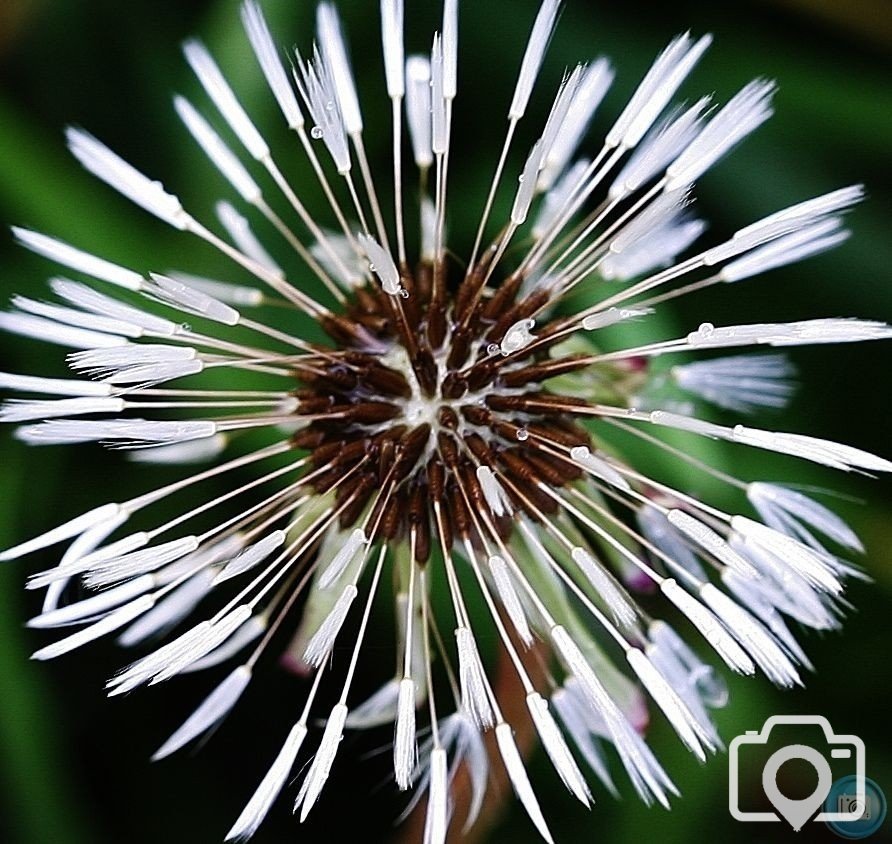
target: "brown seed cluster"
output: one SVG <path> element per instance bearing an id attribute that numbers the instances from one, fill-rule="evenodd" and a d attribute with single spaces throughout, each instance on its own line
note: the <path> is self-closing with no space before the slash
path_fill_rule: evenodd
<path id="1" fill-rule="evenodd" d="M 372 285 L 361 288 L 347 312 L 324 323 L 325 329 L 343 348 L 294 367 L 299 382 L 297 415 L 309 422 L 294 438 L 295 445 L 312 451 L 315 488 L 322 493 L 333 489 L 343 527 L 352 526 L 371 503 L 369 539 L 408 538 L 418 561 L 428 560 L 434 537 L 448 548 L 457 539 L 474 539 L 482 513 L 504 539 L 509 535 L 514 521 L 508 514 L 496 518 L 486 501 L 475 470 L 488 465 L 497 475 L 514 508 L 534 518 L 556 511 L 557 503 L 540 489 L 543 484 L 556 489 L 581 476 L 581 469 L 565 456 L 570 447 L 591 444 L 588 432 L 572 420 L 573 413 L 589 406 L 587 402 L 549 393 L 539 382 L 584 366 L 578 357 L 549 358 L 549 325 L 529 349 L 503 356 L 496 346 L 511 326 L 542 308 L 541 294 L 520 299 L 521 278 L 509 278 L 489 296 L 483 293 L 487 257 L 459 284 L 450 290 L 443 267 L 422 264 L 414 274 L 404 267 L 401 273 L 404 296 L 390 296 Z"/>

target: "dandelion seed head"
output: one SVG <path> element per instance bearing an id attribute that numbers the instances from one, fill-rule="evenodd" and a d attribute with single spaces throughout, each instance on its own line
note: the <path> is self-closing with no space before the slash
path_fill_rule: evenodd
<path id="1" fill-rule="evenodd" d="M 700 761 L 722 745 L 710 713 L 729 697 L 719 671 L 686 642 L 702 640 L 733 671 L 793 687 L 809 662 L 788 621 L 819 630 L 836 628 L 846 608 L 845 583 L 858 570 L 840 555 L 863 549 L 853 530 L 821 502 L 768 479 L 736 478 L 699 460 L 663 437 L 708 438 L 844 471 L 889 472 L 892 463 L 853 446 L 738 421 L 736 414 L 781 411 L 793 393 L 791 361 L 756 347 L 860 342 L 890 337 L 889 325 L 853 317 L 686 327 L 679 337 L 641 339 L 666 301 L 719 284 L 731 291 L 754 275 L 817 255 L 849 238 L 841 216 L 864 197 L 859 185 L 796 203 L 696 252 L 707 224 L 693 216 L 697 180 L 771 116 L 774 83 L 755 79 L 724 104 L 674 102 L 712 39 L 680 34 L 660 53 L 603 140 L 588 130 L 617 71 L 603 56 L 546 82 L 542 65 L 562 3 L 544 0 L 518 53 L 517 76 L 473 245 L 451 237 L 446 219 L 468 211 L 449 186 L 467 151 L 486 156 L 452 124 L 452 104 L 461 98 L 459 3 L 448 0 L 429 54 L 405 54 L 411 21 L 401 0 L 381 0 L 381 102 L 359 100 L 346 30 L 333 3 L 318 5 L 315 40 L 285 55 L 255 0 L 241 10 L 246 36 L 269 90 L 317 182 L 312 191 L 292 184 L 276 163 L 292 153 L 270 144 L 209 50 L 193 39 L 183 50 L 205 93 L 194 102 L 175 96 L 174 109 L 232 200 L 216 202 L 217 222 L 195 218 L 175 195 L 82 129 L 68 129 L 70 150 L 89 171 L 159 220 L 206 243 L 231 262 L 231 273 L 215 277 L 118 265 L 46 234 L 15 228 L 16 240 L 39 256 L 91 281 L 52 277 L 53 302 L 15 296 L 0 329 L 66 347 L 73 379 L 0 373 L 0 388 L 13 394 L 0 413 L 28 445 L 84 444 L 124 450 L 134 462 L 183 468 L 179 478 L 127 500 L 103 504 L 0 553 L 5 561 L 68 544 L 56 565 L 29 578 L 28 589 L 47 588 L 43 610 L 28 625 L 39 630 L 79 627 L 35 651 L 34 659 L 50 660 L 111 634 L 123 648 L 146 649 L 107 683 L 110 698 L 226 664 L 229 672 L 154 754 L 163 759 L 214 730 L 259 678 L 278 629 L 297 628 L 284 660 L 305 683 L 295 719 L 226 840 L 245 841 L 255 833 L 296 771 L 302 776 L 292 804 L 301 823 L 324 797 L 347 732 L 391 725 L 395 787 L 427 802 L 423 841 L 440 844 L 454 825 L 451 790 L 460 764 L 470 780 L 469 826 L 482 810 L 490 764 L 502 764 L 520 803 L 547 842 L 549 806 L 540 805 L 483 639 L 498 642 L 500 658 L 522 689 L 532 724 L 560 781 L 586 807 L 594 800 L 587 769 L 616 794 L 602 744 L 612 745 L 641 800 L 668 805 L 677 790 L 645 742 L 648 700 Z M 359 702 L 354 682 L 359 662 L 386 648 L 372 608 L 390 601 L 395 616 L 393 653 L 376 692 Z M 690 488 L 662 483 L 652 460 L 674 461 L 729 488 L 742 512 L 726 512 Z M 392 158 L 382 165 L 366 152 L 364 115 L 384 102 L 392 118 Z M 516 131 L 541 89 L 552 107 L 524 150 Z M 314 322 L 322 335 L 309 340 L 295 329 L 295 311 Z M 700 401 L 717 407 L 722 421 L 699 417 Z M 326 716 L 318 699 L 321 687 L 336 700 Z M 221 117 L 237 144 L 214 128 Z"/>

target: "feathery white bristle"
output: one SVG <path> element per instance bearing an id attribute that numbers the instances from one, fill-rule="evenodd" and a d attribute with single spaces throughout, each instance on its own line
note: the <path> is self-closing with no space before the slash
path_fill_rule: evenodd
<path id="1" fill-rule="evenodd" d="M 241 307 L 256 307 L 264 303 L 264 293 L 257 288 L 244 285 L 234 284 L 188 273 L 172 270 L 165 275 L 230 305 Z"/>
<path id="2" fill-rule="evenodd" d="M 538 172 L 544 168 L 552 149 L 558 138 L 564 132 L 564 127 L 569 111 L 579 87 L 585 68 L 579 63 L 569 75 L 565 74 L 549 112 L 540 140 L 541 148 L 539 165 L 537 169 L 537 177 L 536 190 L 540 190 L 540 184 L 538 180 Z"/>
<path id="3" fill-rule="evenodd" d="M 756 617 L 763 624 L 793 661 L 809 669 L 813 668 L 799 644 L 791 633 L 779 611 L 765 596 L 760 588 L 751 582 L 737 576 L 732 571 L 724 571 L 722 575 L 722 582 L 741 606 Z"/>
<path id="4" fill-rule="evenodd" d="M 319 588 L 325 589 L 336 583 L 359 551 L 369 541 L 363 528 L 355 528 L 343 543 L 329 563 L 322 568 L 318 583 Z"/>
<path id="5" fill-rule="evenodd" d="M 784 559 L 778 556 L 772 549 L 736 533 L 731 539 L 736 549 L 747 557 L 760 572 L 761 578 L 749 584 L 767 601 L 786 615 L 806 626 L 820 630 L 834 630 L 839 628 L 838 608 L 832 598 L 826 594 L 826 590 L 819 588 L 799 573 Z"/>
<path id="6" fill-rule="evenodd" d="M 719 327 L 708 323 L 702 324 L 698 330 L 687 335 L 687 343 L 694 347 L 727 347 L 747 345 L 768 345 L 778 347 L 813 344 L 857 342 L 892 337 L 892 327 L 881 322 L 848 318 L 824 318 L 785 323 L 762 323 Z"/>
<path id="7" fill-rule="evenodd" d="M 556 771 L 564 784 L 573 795 L 587 807 L 591 804 L 592 797 L 584 777 L 577 765 L 552 715 L 548 710 L 548 704 L 536 691 L 527 695 L 526 703 L 538 735 Z"/>
<path id="8" fill-rule="evenodd" d="M 57 417 L 87 415 L 97 413 L 119 413 L 124 409 L 125 403 L 123 399 L 107 397 L 103 398 L 79 397 L 53 400 L 10 400 L 0 405 L 0 423 L 12 423 L 47 419 Z"/>
<path id="9" fill-rule="evenodd" d="M 13 390 L 21 392 L 77 397 L 101 397 L 108 396 L 111 392 L 112 388 L 108 385 L 92 381 L 69 379 L 65 378 L 57 379 L 0 372 L 0 389 Z"/>
<path id="10" fill-rule="evenodd" d="M 361 233 L 358 238 L 362 248 L 369 260 L 371 269 L 378 278 L 384 291 L 390 295 L 400 295 L 401 287 L 399 271 L 389 251 L 380 245 L 373 237 Z"/>
<path id="11" fill-rule="evenodd" d="M 412 55 L 407 58 L 405 67 L 406 89 L 406 100 L 405 105 L 408 126 L 415 164 L 423 170 L 433 164 L 431 112 L 431 66 L 428 58 L 421 55 Z"/>
<path id="12" fill-rule="evenodd" d="M 342 738 L 344 726 L 348 711 L 346 705 L 339 703 L 334 706 L 328 717 L 319 747 L 302 785 L 295 803 L 295 813 L 300 807 L 300 821 L 302 824 L 320 795 L 330 773 L 338 747 Z"/>
<path id="13" fill-rule="evenodd" d="M 151 180 L 121 158 L 89 133 L 77 128 L 70 127 L 65 130 L 69 149 L 87 170 L 142 208 L 177 229 L 184 230 L 190 219 L 183 209 L 179 199 L 175 196 L 166 192 L 160 182 Z"/>
<path id="14" fill-rule="evenodd" d="M 416 701 L 415 681 L 407 677 L 400 680 L 395 725 L 395 736 L 393 752 L 394 773 L 398 788 L 403 792 L 412 786 L 413 774 L 417 764 L 416 723 L 415 713 Z"/>
<path id="15" fill-rule="evenodd" d="M 20 310 L 32 315 L 54 321 L 62 326 L 80 328 L 105 334 L 118 335 L 133 339 L 145 336 L 145 329 L 138 325 L 115 318 L 82 311 L 73 308 L 32 300 L 16 294 L 12 299 L 12 304 Z"/>
<path id="16" fill-rule="evenodd" d="M 590 473 L 606 481 L 613 486 L 625 490 L 631 489 L 630 485 L 624 477 L 605 460 L 595 455 L 586 446 L 575 446 L 570 449 L 570 456 L 572 460 L 579 464 Z"/>
<path id="17" fill-rule="evenodd" d="M 215 211 L 219 220 L 240 252 L 275 275 L 283 276 L 283 271 L 266 250 L 254 233 L 246 217 L 241 214 L 229 202 L 221 201 L 215 205 Z"/>
<path id="18" fill-rule="evenodd" d="M 509 119 L 516 121 L 523 117 L 525 112 L 549 42 L 554 29 L 561 0 L 543 0 L 529 37 L 519 72 L 509 112 Z"/>
<path id="19" fill-rule="evenodd" d="M 655 228 L 637 241 L 628 249 L 620 254 L 608 254 L 601 262 L 597 270 L 603 279 L 624 281 L 646 275 L 652 271 L 670 266 L 704 232 L 706 225 L 703 221 L 695 219 L 686 219 L 682 217 Z"/>
<path id="20" fill-rule="evenodd" d="M 710 97 L 703 97 L 688 109 L 675 113 L 657 125 L 643 140 L 624 166 L 610 187 L 608 193 L 609 198 L 617 199 L 625 194 L 635 192 L 664 170 L 693 140 L 698 134 L 703 113 L 710 101 Z"/>
<path id="21" fill-rule="evenodd" d="M 516 745 L 510 725 L 506 723 L 501 723 L 496 727 L 495 732 L 498 748 L 514 791 L 538 831 L 545 841 L 553 844 L 553 840 L 530 782 L 521 757 Z"/>
<path id="22" fill-rule="evenodd" d="M 698 677 L 698 694 L 710 708 L 721 708 L 727 704 L 729 695 L 727 685 L 715 669 L 703 661 L 675 630 L 672 626 L 661 620 L 656 620 L 651 623 L 648 632 L 651 639 L 659 649 L 671 653 L 673 659 L 685 669 Z M 703 682 L 708 676 L 709 682 Z"/>
<path id="23" fill-rule="evenodd" d="M 206 620 L 197 624 L 176 638 L 160 647 L 151 653 L 133 663 L 110 680 L 106 685 L 109 690 L 109 697 L 125 694 L 146 682 L 165 667 L 200 646 L 211 627 L 210 621 Z"/>
<path id="24" fill-rule="evenodd" d="M 779 558 L 816 588 L 832 594 L 841 594 L 843 587 L 833 569 L 830 555 L 817 552 L 796 539 L 775 529 L 743 516 L 734 516 L 731 520 L 732 529 L 752 542 L 763 547 Z"/>
<path id="25" fill-rule="evenodd" d="M 291 130 L 297 130 L 304 126 L 304 119 L 291 83 L 283 67 L 278 50 L 274 43 L 260 5 L 254 0 L 246 0 L 241 9 L 242 21 L 255 55 L 265 78 Z"/>
<path id="26" fill-rule="evenodd" d="M 208 594 L 211 588 L 210 577 L 207 571 L 197 573 L 177 588 L 156 602 L 152 608 L 124 630 L 117 638 L 117 644 L 123 647 L 133 647 L 165 634 L 186 618 Z M 162 579 L 160 573 L 155 580 Z"/>
<path id="27" fill-rule="evenodd" d="M 522 225 L 526 220 L 530 206 L 535 195 L 538 173 L 541 168 L 543 159 L 543 143 L 540 139 L 533 147 L 526 161 L 523 171 L 518 180 L 518 187 L 510 215 L 511 223 L 515 226 Z"/>
<path id="28" fill-rule="evenodd" d="M 852 529 L 836 514 L 820 503 L 797 491 L 780 485 L 764 482 L 752 482 L 747 487 L 747 497 L 766 525 L 784 533 L 790 534 L 791 520 L 804 524 L 836 542 L 854 551 L 863 551 L 863 545 Z"/>
<path id="29" fill-rule="evenodd" d="M 547 190 L 535 217 L 532 229 L 532 236 L 537 240 L 543 237 L 557 222 L 574 194 L 577 190 L 582 179 L 590 164 L 588 158 L 576 162 L 559 177 L 551 177 L 547 162 L 544 169 L 540 172 L 539 183 L 539 188 Z M 558 146 L 563 135 L 559 135 L 554 146 Z"/>
<path id="30" fill-rule="evenodd" d="M 653 665 L 643 651 L 631 647 L 626 653 L 627 661 L 656 704 L 665 715 L 686 747 L 701 761 L 707 760 L 703 744 L 709 745 L 709 738 L 702 730 L 688 708 L 672 687 Z"/>
<path id="31" fill-rule="evenodd" d="M 609 251 L 614 254 L 620 254 L 648 235 L 656 228 L 661 228 L 675 221 L 680 213 L 687 205 L 689 201 L 689 195 L 685 187 L 665 192 L 627 222 L 611 240 L 609 246 Z"/>
<path id="32" fill-rule="evenodd" d="M 123 604 L 139 597 L 155 586 L 155 578 L 150 575 L 146 575 L 102 592 L 41 614 L 27 621 L 27 627 L 39 629 L 58 627 L 80 622 L 102 615 Z"/>
<path id="33" fill-rule="evenodd" d="M 208 122 L 189 101 L 180 95 L 176 95 L 173 100 L 176 111 L 190 133 L 209 159 L 247 204 L 257 203 L 261 197 L 261 190 L 248 171 Z"/>
<path id="34" fill-rule="evenodd" d="M 112 441 L 119 441 L 123 447 L 149 446 L 155 444 L 167 444 L 211 437 L 217 433 L 217 424 L 209 421 L 153 421 L 137 419 L 114 419 L 110 420 L 52 420 L 18 429 L 15 436 L 28 444 L 43 445 Z"/>
<path id="35" fill-rule="evenodd" d="M 0 562 L 12 560 L 41 549 L 49 547 L 63 541 L 82 534 L 91 529 L 113 521 L 121 512 L 121 506 L 116 503 L 109 503 L 90 510 L 56 527 L 20 544 L 0 552 Z"/>
<path id="36" fill-rule="evenodd" d="M 226 325 L 236 325 L 241 317 L 237 310 L 213 297 L 182 282 L 160 274 L 150 273 L 151 284 L 146 287 L 144 292 L 152 298 L 186 312 L 198 316 Z"/>
<path id="37" fill-rule="evenodd" d="M 238 555 L 228 562 L 216 576 L 214 580 L 214 586 L 245 573 L 254 568 L 285 543 L 286 533 L 282 530 L 276 530 L 259 541 L 243 549 Z"/>
<path id="38" fill-rule="evenodd" d="M 626 627 L 631 627 L 635 623 L 637 616 L 634 608 L 607 571 L 586 549 L 577 546 L 572 549 L 571 556 L 574 561 L 580 568 L 589 582 L 607 606 L 615 621 Z"/>
<path id="39" fill-rule="evenodd" d="M 373 693 L 363 702 L 352 707 L 345 725 L 349 729 L 368 729 L 393 723 L 397 720 L 401 681 L 396 678 L 391 678 Z"/>
<path id="40" fill-rule="evenodd" d="M 152 756 L 152 761 L 158 761 L 172 754 L 219 723 L 234 707 L 250 682 L 252 675 L 249 667 L 242 665 L 229 674 Z"/>
<path id="41" fill-rule="evenodd" d="M 140 289 L 142 282 L 140 274 L 79 249 L 51 236 L 19 227 L 14 226 L 11 230 L 17 241 L 35 253 L 99 280 L 105 281 L 123 288 L 135 291 Z"/>
<path id="42" fill-rule="evenodd" d="M 380 0 L 382 31 L 382 43 L 387 91 L 389 98 L 402 98 L 405 92 L 404 61 L 403 31 L 404 25 L 404 0 Z"/>
<path id="43" fill-rule="evenodd" d="M 63 639 L 36 651 L 31 658 L 37 660 L 49 660 L 65 654 L 118 629 L 131 621 L 152 607 L 154 599 L 151 595 L 144 595 L 90 625 Z"/>
<path id="44" fill-rule="evenodd" d="M 861 469 L 870 471 L 887 472 L 892 471 L 892 462 L 857 448 L 810 436 L 781 432 L 773 432 L 750 428 L 742 425 L 736 425 L 731 433 L 733 441 L 802 458 L 843 470 Z"/>
<path id="45" fill-rule="evenodd" d="M 739 425 L 729 428 L 668 411 L 652 411 L 648 418 L 655 424 L 686 430 L 702 435 L 739 443 L 801 458 L 846 471 L 857 469 L 887 472 L 892 471 L 892 462 L 862 450 L 830 441 L 798 434 L 762 430 Z"/>
<path id="46" fill-rule="evenodd" d="M 350 608 L 358 593 L 355 585 L 349 584 L 343 590 L 329 613 L 322 622 L 307 644 L 303 657 L 304 661 L 312 667 L 317 668 L 326 660 L 345 621 Z"/>
<path id="47" fill-rule="evenodd" d="M 649 805 L 653 795 L 664 807 L 669 808 L 667 792 L 678 794 L 675 787 L 644 742 L 616 705 L 575 643 L 563 627 L 557 626 L 552 629 L 552 637 L 556 648 L 574 676 L 585 707 L 592 707 L 601 717 L 612 741 L 640 797 Z M 570 689 L 569 679 L 564 687 Z"/>
<path id="48" fill-rule="evenodd" d="M 444 91 L 444 63 L 442 37 L 440 33 L 434 33 L 430 61 L 431 83 L 431 138 L 432 150 L 435 156 L 445 155 L 448 147 L 447 104 Z"/>
<path id="49" fill-rule="evenodd" d="M 194 360 L 196 356 L 195 349 L 183 346 L 177 346 L 159 343 L 131 344 L 109 349 L 91 349 L 70 354 L 67 359 L 70 367 L 76 371 L 89 373 L 95 375 L 106 376 L 138 366 L 177 363 Z"/>
<path id="50" fill-rule="evenodd" d="M 505 514 L 506 510 L 510 510 L 510 503 L 504 490 L 492 471 L 488 466 L 479 466 L 476 470 L 476 476 L 488 506 L 495 516 L 499 517 Z"/>
<path id="51" fill-rule="evenodd" d="M 681 154 L 667 169 L 667 191 L 689 185 L 695 181 L 740 141 L 760 126 L 772 115 L 771 99 L 777 87 L 773 81 L 755 80 L 746 86 L 718 111 Z"/>
<path id="52" fill-rule="evenodd" d="M 197 660 L 214 650 L 225 642 L 251 618 L 252 610 L 249 605 L 240 605 L 215 622 L 186 648 L 175 655 L 152 677 L 148 684 L 154 685 L 167 680 L 179 673 Z"/>
<path id="53" fill-rule="evenodd" d="M 432 262 L 436 256 L 437 228 L 438 222 L 435 204 L 426 196 L 421 203 L 420 219 L 421 229 L 421 258 L 428 262 Z"/>
<path id="54" fill-rule="evenodd" d="M 281 749 L 251 798 L 226 836 L 226 841 L 246 842 L 255 834 L 287 782 L 301 746 L 307 734 L 307 726 L 302 722 L 298 722 L 291 729 Z"/>
<path id="55" fill-rule="evenodd" d="M 542 170 L 539 177 L 539 189 L 548 190 L 561 177 L 580 144 L 594 116 L 613 80 L 614 74 L 609 62 L 604 58 L 599 58 L 592 64 L 583 68 L 580 80 L 573 93 L 572 100 L 553 143 L 546 151 Z"/>
<path id="56" fill-rule="evenodd" d="M 449 791 L 447 758 L 445 749 L 437 747 L 431 751 L 429 763 L 429 796 L 423 836 L 423 844 L 445 844 L 449 822 Z"/>
<path id="57" fill-rule="evenodd" d="M 743 576 L 752 578 L 756 576 L 756 572 L 748 562 L 730 548 L 725 540 L 715 531 L 699 520 L 682 510 L 676 509 L 670 509 L 667 515 L 668 522 L 702 549 L 708 552 L 725 565 L 733 569 Z"/>
<path id="58" fill-rule="evenodd" d="M 351 290 L 364 284 L 367 271 L 367 262 L 358 254 L 354 243 L 343 234 L 337 232 L 323 230 L 325 242 L 317 241 L 311 245 L 310 251 L 313 257 L 328 275 L 346 289 Z"/>
<path id="59" fill-rule="evenodd" d="M 847 240 L 850 235 L 849 231 L 841 228 L 841 219 L 834 217 L 830 217 L 766 244 L 727 264 L 719 273 L 720 278 L 727 282 L 735 282 L 812 257 L 834 248 Z"/>
<path id="60" fill-rule="evenodd" d="M 550 702 L 573 743 L 588 765 L 614 797 L 618 797 L 618 793 L 612 781 L 606 760 L 600 749 L 595 743 L 590 726 L 592 720 L 590 716 L 591 711 L 583 701 L 581 707 L 575 697 L 564 688 L 558 688 L 551 696 Z"/>
<path id="61" fill-rule="evenodd" d="M 455 631 L 458 658 L 462 705 L 479 728 L 486 729 L 492 726 L 495 721 L 495 717 L 489 698 L 484 670 L 472 631 L 466 627 L 460 626 Z"/>
<path id="62" fill-rule="evenodd" d="M 637 521 L 643 535 L 648 541 L 675 563 L 676 567 L 689 573 L 699 580 L 706 580 L 706 574 L 696 555 L 678 532 L 669 522 L 664 513 L 654 507 L 644 507 L 637 512 Z"/>
<path id="63" fill-rule="evenodd" d="M 700 588 L 700 594 L 703 600 L 740 642 L 744 643 L 748 652 L 767 676 L 777 685 L 788 687 L 802 684 L 795 667 L 767 629 L 742 607 L 709 582 Z"/>
<path id="64" fill-rule="evenodd" d="M 661 581 L 660 588 L 664 595 L 687 617 L 730 668 L 742 674 L 755 674 L 755 666 L 747 654 L 721 624 L 712 611 L 683 589 L 674 579 L 669 578 Z"/>
<path id="65" fill-rule="evenodd" d="M 50 282 L 51 289 L 61 298 L 82 309 L 127 323 L 131 323 L 154 333 L 166 335 L 172 335 L 177 332 L 178 326 L 174 322 L 151 314 L 139 308 L 128 305 L 110 296 L 103 294 L 84 284 L 61 278 L 52 278 Z"/>
<path id="66" fill-rule="evenodd" d="M 252 617 L 230 637 L 227 641 L 204 656 L 196 660 L 183 669 L 181 673 L 186 674 L 207 670 L 221 664 L 235 656 L 261 636 L 267 632 L 269 626 L 266 617 L 261 615 Z"/>
<path id="67" fill-rule="evenodd" d="M 343 119 L 345 130 L 348 135 L 353 135 L 362 131 L 363 125 L 359 101 L 339 16 L 335 6 L 329 2 L 321 2 L 317 8 L 316 24 L 318 41 L 322 56 L 330 70 L 339 109 Z"/>
<path id="68" fill-rule="evenodd" d="M 737 231 L 730 240 L 703 253 L 701 259 L 706 266 L 711 266 L 749 251 L 772 241 L 808 227 L 831 215 L 844 210 L 863 199 L 864 194 L 863 185 L 854 185 L 794 205 L 766 217 Z"/>
<path id="69" fill-rule="evenodd" d="M 24 314 L 0 312 L 0 329 L 21 336 L 67 347 L 77 349 L 120 346 L 128 342 L 124 337 L 107 334 L 96 331 L 64 325 L 54 321 Z"/>
<path id="70" fill-rule="evenodd" d="M 90 567 L 85 579 L 88 588 L 97 588 L 111 585 L 119 581 L 151 572 L 196 550 L 200 544 L 196 536 L 188 536 L 176 540 L 172 540 L 153 547 L 145 548 L 125 555 L 103 560 L 99 564 Z"/>
<path id="71" fill-rule="evenodd" d="M 323 141 L 340 175 L 345 175 L 351 170 L 350 152 L 347 141 L 345 124 L 330 67 L 314 46 L 313 59 L 304 61 L 297 52 L 298 75 L 294 76 L 311 117 L 315 124 L 311 130 L 312 137 Z"/>
<path id="72" fill-rule="evenodd" d="M 604 311 L 586 316 L 581 323 L 583 329 L 588 331 L 602 329 L 626 320 L 648 315 L 653 311 L 649 308 L 620 308 L 611 306 Z"/>
<path id="73" fill-rule="evenodd" d="M 744 239 L 757 232 L 773 229 L 777 223 L 794 224 L 797 229 L 833 214 L 840 212 L 863 200 L 865 193 L 863 185 L 856 184 L 795 204 L 765 217 L 754 223 L 737 231 L 734 236 L 735 239 Z"/>
<path id="74" fill-rule="evenodd" d="M 261 161 L 269 156 L 269 148 L 241 105 L 207 48 L 199 40 L 191 39 L 184 43 L 183 48 L 184 55 L 202 86 L 232 130 L 254 159 Z"/>
<path id="75" fill-rule="evenodd" d="M 443 41 L 443 63 L 444 67 L 443 82 L 443 96 L 448 100 L 453 100 L 457 95 L 458 41 L 458 0 L 444 0 L 443 11 L 442 37 Z"/>
<path id="76" fill-rule="evenodd" d="M 621 146 L 628 149 L 635 147 L 647 131 L 651 127 L 710 44 L 712 39 L 707 35 L 694 42 L 687 33 L 675 38 L 657 58 L 645 76 L 605 139 L 605 144 L 610 148 Z"/>
<path id="77" fill-rule="evenodd" d="M 795 373 L 794 368 L 783 355 L 734 355 L 672 367 L 670 376 L 681 388 L 713 404 L 731 410 L 748 413 L 760 408 L 784 408 L 795 390 L 790 380 Z"/>
<path id="78" fill-rule="evenodd" d="M 500 555 L 489 555 L 488 564 L 499 599 L 518 636 L 526 647 L 530 647 L 534 641 L 523 605 L 514 584 L 510 570 L 505 560 Z"/>

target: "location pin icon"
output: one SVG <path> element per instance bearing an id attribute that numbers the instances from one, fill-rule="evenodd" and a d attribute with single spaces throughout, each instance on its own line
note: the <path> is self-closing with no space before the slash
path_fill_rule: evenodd
<path id="1" fill-rule="evenodd" d="M 797 832 L 814 816 L 823 803 L 832 786 L 832 772 L 825 758 L 813 748 L 799 744 L 793 744 L 780 749 L 771 756 L 763 769 L 762 778 L 763 790 L 771 803 L 781 817 Z M 814 767 L 818 776 L 818 782 L 814 792 L 803 800 L 794 800 L 786 797 L 777 786 L 777 773 L 782 764 L 793 759 L 804 759 Z"/>

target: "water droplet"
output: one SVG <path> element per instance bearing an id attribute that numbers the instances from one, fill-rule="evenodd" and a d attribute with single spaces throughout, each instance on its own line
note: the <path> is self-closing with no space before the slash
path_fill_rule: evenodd
<path id="1" fill-rule="evenodd" d="M 374 263 L 370 262 L 369 262 L 368 266 L 370 272 L 377 272 L 377 269 Z"/>
<path id="2" fill-rule="evenodd" d="M 724 681 L 710 666 L 700 665 L 692 671 L 689 679 L 693 684 L 697 692 L 705 704 L 711 708 L 722 708 L 727 704 L 729 693 Z"/>
<path id="3" fill-rule="evenodd" d="M 325 109 L 330 112 L 334 110 L 335 106 L 335 104 L 333 100 L 328 100 L 325 104 Z"/>
<path id="4" fill-rule="evenodd" d="M 697 332 L 703 336 L 709 336 L 713 333 L 715 328 L 713 324 L 706 322 L 700 325 Z"/>
<path id="5" fill-rule="evenodd" d="M 517 440 L 522 442 L 526 441 L 529 437 L 529 431 L 524 428 L 519 428 L 516 433 Z"/>
<path id="6" fill-rule="evenodd" d="M 500 352 L 500 346 L 494 343 L 490 343 L 487 347 L 486 351 L 489 356 L 494 356 Z"/>
<path id="7" fill-rule="evenodd" d="M 322 138 L 324 134 L 323 129 L 319 126 L 313 126 L 310 133 L 312 138 L 318 140 Z"/>
<path id="8" fill-rule="evenodd" d="M 410 298 L 409 297 L 409 291 L 404 288 L 401 288 L 399 292 L 399 296 L 404 299 Z"/>

